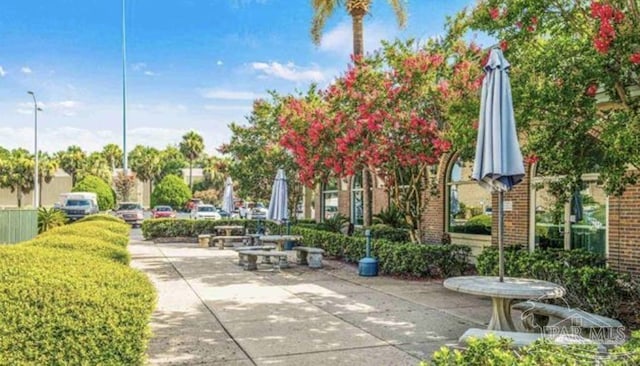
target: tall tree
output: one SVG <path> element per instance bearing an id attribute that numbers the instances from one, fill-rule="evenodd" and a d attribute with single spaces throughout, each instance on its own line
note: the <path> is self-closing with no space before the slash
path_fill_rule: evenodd
<path id="1" fill-rule="evenodd" d="M 44 183 L 49 184 L 53 179 L 60 166 L 59 161 L 55 158 L 50 156 L 46 153 L 40 152 L 39 161 L 39 198 L 39 205 L 42 206 L 42 192 Z"/>
<path id="2" fill-rule="evenodd" d="M 117 144 L 111 143 L 104 146 L 101 153 L 104 158 L 107 162 L 107 164 L 111 167 L 112 173 L 117 168 L 122 166 L 122 162 L 123 154 L 122 149 Z"/>
<path id="3" fill-rule="evenodd" d="M 113 171 L 107 160 L 101 152 L 92 152 L 87 158 L 83 168 L 77 172 L 78 180 L 90 175 L 98 177 L 104 181 L 108 184 L 111 184 L 112 180 Z"/>
<path id="4" fill-rule="evenodd" d="M 363 20 L 364 16 L 368 14 L 373 0 L 312 0 L 313 16 L 311 32 L 312 40 L 316 45 L 320 44 L 322 37 L 322 33 L 328 19 L 341 7 L 345 6 L 348 13 L 352 19 L 353 55 L 356 60 L 360 58 L 364 53 L 364 39 Z M 372 221 L 371 175 L 368 170 L 363 170 L 363 176 L 364 226 L 370 226 Z M 406 20 L 406 11 L 402 0 L 387 0 L 393 9 L 398 23 L 400 27 L 404 27 Z"/>
<path id="5" fill-rule="evenodd" d="M 12 193 L 16 192 L 17 203 L 18 207 L 22 207 L 22 200 L 24 195 L 32 191 L 34 187 L 34 173 L 35 159 L 27 150 L 20 148 L 11 151 L 10 155 L 3 157 L 0 156 L 0 187 L 10 189 Z"/>
<path id="6" fill-rule="evenodd" d="M 187 164 L 184 157 L 180 151 L 178 147 L 172 145 L 168 145 L 164 150 L 160 151 L 160 165 L 161 165 L 159 174 L 155 180 L 158 181 L 162 180 L 165 176 L 170 175 L 175 175 L 181 177 L 183 176 L 182 170 Z"/>
<path id="7" fill-rule="evenodd" d="M 242 125 L 233 123 L 229 126 L 232 132 L 231 142 L 219 148 L 220 152 L 230 155 L 229 173 L 237 185 L 239 195 L 254 200 L 269 201 L 272 187 L 278 168 L 284 168 L 288 182 L 288 193 L 289 201 L 288 206 L 292 217 L 297 204 L 302 198 L 302 186 L 299 179 L 298 166 L 289 152 L 278 144 L 283 133 L 278 120 L 282 106 L 282 98 L 272 91 L 270 100 L 255 100 L 251 114 L 247 118 L 247 123 Z"/>
<path id="8" fill-rule="evenodd" d="M 189 185 L 190 189 L 193 189 L 192 174 L 192 170 L 194 161 L 200 156 L 204 149 L 204 142 L 202 136 L 194 131 L 189 131 L 183 136 L 179 146 L 180 151 L 183 155 L 189 162 Z"/>
<path id="9" fill-rule="evenodd" d="M 206 182 L 208 187 L 217 191 L 223 191 L 226 177 L 229 173 L 229 166 L 231 163 L 230 159 L 223 158 L 215 156 L 211 156 L 204 162 L 203 173 Z"/>
<path id="10" fill-rule="evenodd" d="M 60 163 L 60 166 L 67 174 L 71 176 L 72 180 L 72 186 L 75 186 L 78 180 L 77 176 L 79 171 L 85 166 L 87 157 L 85 152 L 77 145 L 73 145 L 68 147 L 66 151 L 61 151 L 55 154 Z"/>
<path id="11" fill-rule="evenodd" d="M 156 149 L 152 147 L 138 145 L 128 154 L 129 164 L 133 172 L 135 172 L 138 179 L 143 182 L 149 182 L 149 192 L 152 192 L 153 184 L 154 180 L 159 174 L 161 168 L 160 159 L 160 152 Z"/>

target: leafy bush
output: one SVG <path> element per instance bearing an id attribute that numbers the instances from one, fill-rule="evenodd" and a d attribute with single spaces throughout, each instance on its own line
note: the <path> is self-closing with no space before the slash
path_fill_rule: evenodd
<path id="1" fill-rule="evenodd" d="M 511 346 L 511 339 L 490 336 L 480 339 L 471 339 L 465 350 L 454 350 L 444 347 L 435 352 L 430 363 L 421 363 L 421 366 L 434 365 L 432 366 L 498 365 L 594 365 L 598 355 L 594 345 L 577 345 L 563 346 L 554 344 L 547 340 L 540 340 L 526 347 L 515 349 Z"/>
<path id="2" fill-rule="evenodd" d="M 37 216 L 38 228 L 38 233 L 44 232 L 52 228 L 64 225 L 66 224 L 67 220 L 66 214 L 62 211 L 55 208 L 51 208 L 39 207 Z"/>
<path id="3" fill-rule="evenodd" d="M 183 208 L 192 196 L 191 191 L 183 179 L 175 175 L 167 175 L 153 189 L 150 202 L 152 207 L 159 205 L 167 205 L 177 210 Z"/>
<path id="4" fill-rule="evenodd" d="M 82 218 L 74 222 L 77 223 L 75 224 L 84 222 L 103 221 L 127 224 L 126 223 L 123 219 L 122 219 L 113 215 L 107 214 L 96 214 L 92 215 L 89 215 Z"/>
<path id="5" fill-rule="evenodd" d="M 482 214 L 470 218 L 467 222 L 462 225 L 451 226 L 450 229 L 451 232 L 471 234 L 486 235 L 491 235 L 492 220 L 490 215 Z"/>
<path id="6" fill-rule="evenodd" d="M 399 243 L 381 239 L 372 240 L 371 255 L 378 258 L 381 271 L 388 274 L 397 275 L 404 275 L 409 274 L 422 277 L 437 276 L 450 276 L 464 273 L 469 266 L 469 257 L 471 250 L 468 246 L 460 245 L 429 245 L 409 243 Z M 323 248 L 328 256 L 341 258 L 348 262 L 357 263 L 365 254 L 366 241 L 364 237 L 350 237 L 345 235 L 306 227 L 306 225 L 292 225 L 291 230 L 292 234 L 303 236 L 302 244 L 306 246 Z M 194 237 L 200 234 L 212 233 L 217 225 L 242 225 L 254 232 L 257 222 L 253 220 L 220 220 L 154 219 L 144 221 L 142 227 L 143 234 L 146 240 L 161 237 Z M 265 222 L 270 232 L 277 232 L 278 226 L 271 222 Z"/>
<path id="7" fill-rule="evenodd" d="M 21 243 L 18 245 L 44 247 L 69 250 L 82 252 L 109 259 L 127 265 L 130 263 L 131 256 L 128 251 L 124 248 L 100 239 L 73 235 L 50 235 L 46 236 L 39 236 L 29 241 Z"/>
<path id="8" fill-rule="evenodd" d="M 50 230 L 38 236 L 37 238 L 50 235 L 72 235 L 91 238 L 97 238 L 122 247 L 126 247 L 129 241 L 129 237 L 125 235 L 115 233 L 106 229 L 94 226 L 90 223 L 84 223 L 82 224 L 61 226 Z"/>
<path id="9" fill-rule="evenodd" d="M 115 194 L 112 188 L 103 180 L 95 176 L 87 175 L 72 188 L 72 192 L 91 192 L 96 193 L 98 204 L 100 210 L 109 210 L 115 208 Z"/>
<path id="10" fill-rule="evenodd" d="M 114 233 L 126 236 L 128 237 L 130 233 L 131 229 L 130 225 L 123 222 L 113 222 L 101 220 L 95 220 L 86 222 L 88 221 L 77 223 L 73 223 L 69 226 L 78 227 L 92 228 L 94 227 L 98 228 L 105 229 Z"/>
<path id="11" fill-rule="evenodd" d="M 349 223 L 349 218 L 339 213 L 334 216 L 326 219 L 322 222 L 317 225 L 319 229 L 327 231 L 336 233 L 340 233 L 342 229 L 345 224 Z"/>
<path id="12" fill-rule="evenodd" d="M 598 254 L 581 249 L 576 249 L 568 251 L 555 249 L 537 250 L 531 253 L 518 246 L 506 248 L 505 253 L 505 274 L 514 277 L 526 277 L 549 281 L 562 285 L 567 292 L 563 300 L 567 301 L 568 305 L 606 316 L 618 318 L 623 304 L 629 295 L 626 285 L 626 277 L 610 269 L 605 267 L 605 258 Z M 487 248 L 479 255 L 477 269 L 481 275 L 498 275 L 498 250 L 494 248 Z"/>
<path id="13" fill-rule="evenodd" d="M 123 266 L 82 253 L 53 249 L 17 245 L 0 247 L 0 306 L 0 365 L 79 365 L 89 363 L 107 365 L 143 365 L 150 332 L 148 325 L 155 302 L 155 291 L 153 286 L 143 274 L 127 266 Z"/>
<path id="14" fill-rule="evenodd" d="M 395 242 L 410 242 L 410 234 L 407 229 L 391 227 L 391 226 L 383 224 L 376 224 L 368 228 L 370 231 L 372 239 L 383 239 Z M 364 229 L 356 230 L 356 236 L 364 236 Z"/>
<path id="15" fill-rule="evenodd" d="M 374 224 L 381 224 L 390 226 L 396 228 L 408 228 L 409 226 L 406 220 L 404 213 L 394 205 L 389 205 L 388 209 L 380 211 L 379 213 L 373 216 Z"/>

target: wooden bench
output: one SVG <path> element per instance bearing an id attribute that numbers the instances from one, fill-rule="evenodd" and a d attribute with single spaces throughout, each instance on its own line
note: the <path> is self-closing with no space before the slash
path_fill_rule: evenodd
<path id="1" fill-rule="evenodd" d="M 322 261 L 324 250 L 320 248 L 308 247 L 299 246 L 293 248 L 297 253 L 297 263 L 301 265 L 307 265 L 311 268 L 322 268 Z"/>
<path id="2" fill-rule="evenodd" d="M 468 345 L 470 339 L 473 338 L 480 339 L 492 335 L 496 337 L 501 337 L 511 339 L 513 347 L 518 348 L 524 347 L 529 345 L 540 339 L 547 339 L 554 343 L 562 346 L 566 346 L 578 344 L 591 344 L 596 346 L 598 351 L 602 353 L 606 352 L 606 348 L 601 344 L 590 339 L 585 338 L 579 335 L 571 334 L 556 334 L 532 333 L 501 331 L 473 328 L 469 328 L 459 339 L 459 344 Z"/>
<path id="3" fill-rule="evenodd" d="M 222 250 L 226 247 L 234 247 L 233 243 L 243 243 L 249 240 L 249 236 L 216 236 L 211 238 L 217 241 L 217 247 Z"/>
<path id="4" fill-rule="evenodd" d="M 239 252 L 246 256 L 246 261 L 244 264 L 244 270 L 257 270 L 257 259 L 259 256 L 263 257 L 273 257 L 277 259 L 273 264 L 274 268 L 279 270 L 283 268 L 288 268 L 289 264 L 287 259 L 288 255 L 286 252 L 278 251 L 254 250 L 244 250 Z"/>
<path id="5" fill-rule="evenodd" d="M 523 312 L 521 317 L 523 327 L 529 331 L 539 331 L 545 328 L 558 328 L 556 329 L 576 327 L 580 328 L 582 335 L 589 337 L 595 334 L 600 334 L 604 331 L 608 334 L 615 334 L 615 332 L 623 327 L 622 323 L 617 320 L 594 314 L 578 309 L 532 301 L 525 301 L 513 305 L 512 308 Z"/>
<path id="6" fill-rule="evenodd" d="M 232 249 L 238 252 L 238 265 L 244 266 L 247 261 L 247 256 L 245 252 L 248 251 L 268 251 L 275 250 L 275 246 L 246 246 L 244 247 L 239 247 Z M 262 264 L 271 264 L 270 257 L 263 257 Z"/>

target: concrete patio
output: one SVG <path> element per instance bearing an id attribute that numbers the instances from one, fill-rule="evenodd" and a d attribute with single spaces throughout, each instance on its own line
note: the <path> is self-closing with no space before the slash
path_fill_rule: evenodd
<path id="1" fill-rule="evenodd" d="M 195 244 L 180 243 L 158 244 L 142 241 L 139 230 L 133 230 L 130 248 L 133 257 L 132 266 L 148 274 L 158 290 L 158 305 L 152 320 L 153 335 L 148 352 L 150 365 L 415 365 L 445 344 L 452 343 L 470 327 L 486 327 L 490 319 L 491 303 L 489 299 L 448 291 L 439 282 L 409 281 L 384 277 L 366 278 L 358 276 L 355 268 L 337 261 L 325 260 L 325 269 L 314 270 L 295 265 L 278 273 L 265 265 L 252 272 L 244 271 L 236 264 L 237 255 L 234 251 L 199 247 Z"/>

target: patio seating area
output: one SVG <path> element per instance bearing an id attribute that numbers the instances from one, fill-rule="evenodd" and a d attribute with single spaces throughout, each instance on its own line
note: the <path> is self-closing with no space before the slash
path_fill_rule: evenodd
<path id="1" fill-rule="evenodd" d="M 199 247 L 196 243 L 176 243 L 156 244 L 141 239 L 135 231 L 129 247 L 133 257 L 132 264 L 150 277 L 159 293 L 158 304 L 152 319 L 153 336 L 148 351 L 150 363 L 154 365 L 172 364 L 243 365 L 415 365 L 421 360 L 427 359 L 443 345 L 457 343 L 459 337 L 469 328 L 486 328 L 491 317 L 491 302 L 489 298 L 453 292 L 443 287 L 441 281 L 410 281 L 385 277 L 359 277 L 354 266 L 324 258 L 322 270 L 294 264 L 296 252 L 290 251 L 291 267 L 280 271 L 261 265 L 256 271 L 246 271 L 237 264 L 238 252 Z"/>

